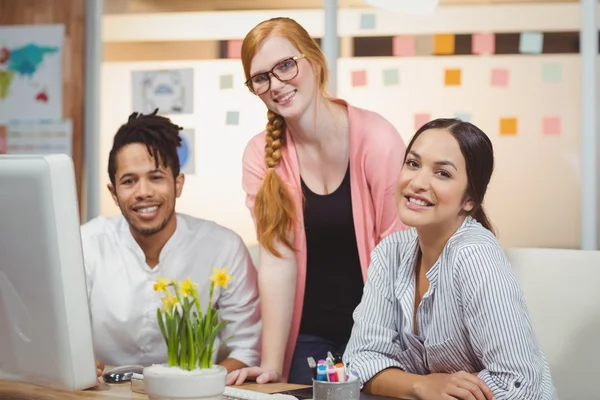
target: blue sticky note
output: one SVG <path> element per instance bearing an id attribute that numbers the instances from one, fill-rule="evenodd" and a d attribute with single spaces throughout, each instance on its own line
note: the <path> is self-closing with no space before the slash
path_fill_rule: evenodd
<path id="1" fill-rule="evenodd" d="M 365 14 L 361 14 L 360 19 L 360 29 L 368 29 L 370 30 L 375 29 L 376 23 L 376 15 L 371 13 L 367 13 Z"/>
<path id="2" fill-rule="evenodd" d="M 239 112 L 237 111 L 227 111 L 226 118 L 226 125 L 238 125 L 239 123 Z"/>
<path id="3" fill-rule="evenodd" d="M 229 89 L 233 88 L 233 75 L 221 75 L 220 78 L 220 89 Z"/>
<path id="4" fill-rule="evenodd" d="M 561 81 L 562 77 L 562 69 L 560 64 L 554 63 L 547 63 L 543 65 L 543 71 L 542 69 L 543 81 L 545 83 L 557 83 Z"/>
<path id="5" fill-rule="evenodd" d="M 399 72 L 397 68 L 393 68 L 391 69 L 384 69 L 383 72 L 383 82 L 384 86 L 389 86 L 398 85 L 400 81 L 399 74 Z"/>
<path id="6" fill-rule="evenodd" d="M 520 36 L 519 50 L 521 53 L 534 54 L 538 54 L 542 53 L 543 49 L 543 33 L 539 32 L 523 32 Z"/>
<path id="7" fill-rule="evenodd" d="M 455 113 L 455 118 L 457 118 L 464 122 L 471 122 L 471 115 L 467 113 L 460 112 L 456 112 L 458 113 Z"/>

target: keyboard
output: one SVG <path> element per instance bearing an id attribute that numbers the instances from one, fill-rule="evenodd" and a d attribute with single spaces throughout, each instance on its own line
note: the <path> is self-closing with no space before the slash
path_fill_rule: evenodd
<path id="1" fill-rule="evenodd" d="M 225 390 L 223 394 L 223 400 L 297 400 L 297 398 L 293 396 L 284 394 L 268 394 L 256 392 L 228 386 Z"/>

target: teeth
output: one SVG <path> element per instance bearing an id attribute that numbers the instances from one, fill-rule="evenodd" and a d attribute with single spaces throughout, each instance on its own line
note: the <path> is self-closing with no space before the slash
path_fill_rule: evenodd
<path id="1" fill-rule="evenodd" d="M 138 212 L 143 213 L 150 213 L 156 211 L 158 208 L 158 206 L 152 206 L 154 207 L 142 208 L 144 209 L 139 209 Z"/>
<path id="2" fill-rule="evenodd" d="M 292 91 L 287 95 L 279 99 L 278 100 L 279 103 L 284 102 L 292 98 L 295 93 L 295 91 Z"/>
<path id="3" fill-rule="evenodd" d="M 413 198 L 409 198 L 409 202 L 410 202 L 417 205 L 422 206 L 428 206 L 429 204 L 422 200 Z"/>

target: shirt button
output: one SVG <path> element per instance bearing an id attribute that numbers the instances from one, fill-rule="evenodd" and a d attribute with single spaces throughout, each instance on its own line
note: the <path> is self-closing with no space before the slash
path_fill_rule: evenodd
<path id="1" fill-rule="evenodd" d="M 521 387 L 521 383 L 519 382 L 515 382 L 514 384 L 515 388 L 519 388 Z"/>

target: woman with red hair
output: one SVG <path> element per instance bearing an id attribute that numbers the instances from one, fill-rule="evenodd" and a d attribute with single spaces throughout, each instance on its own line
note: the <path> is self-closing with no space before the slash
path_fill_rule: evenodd
<path id="1" fill-rule="evenodd" d="M 289 18 L 275 18 L 260 23 L 247 34 L 242 44 L 242 61 L 248 89 L 263 101 L 268 110 L 266 130 L 249 141 L 243 156 L 243 187 L 247 195 L 246 201 L 254 219 L 260 248 L 258 265 L 263 329 L 261 366 L 235 371 L 228 376 L 228 384 L 239 384 L 249 378 L 261 383 L 278 380 L 310 384 L 312 375 L 306 358 L 325 359 L 327 352 L 343 354 L 352 329 L 352 313 L 361 300 L 370 252 L 385 235 L 404 228 L 398 219 L 394 198 L 396 181 L 402 165 L 405 146 L 397 130 L 382 116 L 327 96 L 328 67 L 321 49 L 301 25 Z"/>

